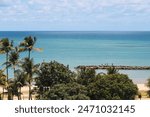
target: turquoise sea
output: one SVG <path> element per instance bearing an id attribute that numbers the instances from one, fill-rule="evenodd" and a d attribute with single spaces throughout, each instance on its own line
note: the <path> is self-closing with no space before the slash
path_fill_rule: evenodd
<path id="1" fill-rule="evenodd" d="M 57 61 L 70 66 L 70 69 L 74 70 L 74 66 L 75 67 L 79 65 L 99 65 L 103 64 L 126 65 L 149 66 L 150 66 L 150 32 L 133 32 L 135 31 L 129 32 L 122 32 L 118 31 L 114 32 L 109 31 L 95 32 L 87 32 L 79 31 L 75 32 L 67 31 L 25 31 L 23 32 L 19 31 L 19 32 L 15 31 L 11 32 L 12 31 L 1 31 L 0 34 L 0 38 L 8 37 L 10 40 L 14 40 L 14 44 L 18 44 L 25 38 L 23 37 L 31 35 L 37 37 L 37 42 L 35 46 L 36 47 L 43 48 L 43 52 L 32 52 L 31 56 L 35 58 L 34 59 L 35 63 L 46 61 L 56 60 Z M 130 70 L 132 71 L 119 71 L 128 74 L 130 78 L 131 78 L 136 82 L 142 82 L 146 81 L 146 79 L 150 77 L 150 70 L 139 71 Z M 0 58 L 0 63 L 2 63 L 6 60 L 4 55 L 0 55 L 1 59 Z M 22 57 L 27 55 L 27 53 L 24 53 L 20 56 Z"/>

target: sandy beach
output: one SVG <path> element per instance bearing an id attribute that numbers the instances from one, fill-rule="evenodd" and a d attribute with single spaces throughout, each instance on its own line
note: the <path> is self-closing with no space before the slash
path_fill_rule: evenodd
<path id="1" fill-rule="evenodd" d="M 140 92 L 142 96 L 141 100 L 150 100 L 150 99 L 147 94 L 147 91 L 150 90 L 146 85 L 147 84 L 137 84 L 138 90 L 139 88 L 139 94 Z M 138 96 L 134 99 L 139 100 Z"/>
<path id="2" fill-rule="evenodd" d="M 150 89 L 144 84 L 137 84 L 137 86 L 140 92 L 141 91 L 148 91 Z"/>

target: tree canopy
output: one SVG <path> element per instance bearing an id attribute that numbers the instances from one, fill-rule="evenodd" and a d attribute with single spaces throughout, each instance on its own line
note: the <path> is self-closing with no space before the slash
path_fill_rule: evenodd
<path id="1" fill-rule="evenodd" d="M 121 74 L 112 74 L 110 75 L 98 75 L 93 82 L 88 85 L 88 87 L 89 97 L 94 100 L 117 100 L 115 99 L 120 100 L 130 100 L 135 98 L 135 94 L 136 95 L 138 90 L 136 84 L 135 86 L 131 79 L 129 79 L 127 75 Z"/>
<path id="2" fill-rule="evenodd" d="M 87 95 L 88 92 L 87 91 L 86 87 L 75 82 L 70 82 L 72 83 L 62 84 L 58 84 L 54 85 L 51 89 L 44 94 L 43 99 L 54 100 L 86 100 L 90 99 Z"/>
<path id="3" fill-rule="evenodd" d="M 135 94 L 136 96 L 138 91 L 137 86 L 129 79 L 127 75 L 123 74 L 120 74 L 117 72 L 109 74 L 105 74 L 101 75 L 102 74 L 96 74 L 95 70 L 91 69 L 87 69 L 79 70 L 77 73 L 76 78 L 73 74 L 69 69 L 62 64 L 59 63 L 55 61 L 53 61 L 49 63 L 42 63 L 40 67 L 39 73 L 37 80 L 37 85 L 39 88 L 39 95 L 42 95 L 40 99 L 55 99 L 59 100 L 68 99 L 81 99 L 102 100 L 130 100 L 135 98 Z M 42 89 L 45 87 L 47 89 Z"/>
<path id="4" fill-rule="evenodd" d="M 37 74 L 36 82 L 37 86 L 41 86 L 42 85 L 44 87 L 50 87 L 56 84 L 67 83 L 68 83 L 73 80 L 74 74 L 71 70 L 67 69 L 69 68 L 65 66 L 64 65 L 59 63 L 55 61 L 52 61 L 47 63 L 45 62 L 41 63 L 39 68 Z"/>

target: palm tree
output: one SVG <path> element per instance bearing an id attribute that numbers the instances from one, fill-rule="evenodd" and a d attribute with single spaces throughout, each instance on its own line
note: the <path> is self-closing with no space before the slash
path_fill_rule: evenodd
<path id="1" fill-rule="evenodd" d="M 14 94 L 15 96 L 16 89 L 16 85 L 14 83 L 14 78 L 12 78 L 8 80 L 7 88 L 8 92 L 8 100 L 13 100 Z"/>
<path id="2" fill-rule="evenodd" d="M 37 38 L 36 40 L 36 37 L 28 36 L 30 37 L 25 37 L 23 42 L 20 43 L 20 51 L 28 51 L 28 57 L 30 60 L 30 56 L 32 55 L 30 55 L 32 50 L 39 51 L 43 50 L 40 48 L 34 48 L 34 46 L 36 42 Z"/>
<path id="3" fill-rule="evenodd" d="M 18 47 L 14 47 L 16 48 L 10 52 L 9 58 L 9 62 L 10 66 L 12 66 L 14 70 L 15 73 L 15 69 L 19 62 L 19 51 Z"/>
<path id="4" fill-rule="evenodd" d="M 21 88 L 26 85 L 26 80 L 27 76 L 26 75 L 23 71 L 19 70 L 16 70 L 15 72 L 15 76 L 16 76 L 14 80 L 14 82 L 17 88 L 17 90 L 18 94 L 17 92 L 18 100 L 21 100 L 21 95 L 22 93 Z"/>
<path id="5" fill-rule="evenodd" d="M 17 65 L 18 67 L 19 61 L 19 51 L 18 47 L 14 47 L 16 48 L 12 50 L 11 51 L 9 55 L 9 59 L 8 62 L 4 63 L 5 64 L 6 64 L 8 68 L 11 67 L 13 68 L 14 74 L 14 79 L 15 77 L 15 69 Z"/>
<path id="6" fill-rule="evenodd" d="M 7 66 L 7 68 L 12 67 L 14 72 L 14 78 L 12 79 L 15 79 L 15 69 L 19 62 L 19 51 L 18 47 L 16 47 L 10 51 L 8 61 L 5 63 L 3 64 Z M 10 100 L 12 98 L 11 94 L 12 96 L 12 86 L 14 88 L 13 84 L 14 86 L 14 81 L 13 80 L 9 80 L 8 85 L 9 86 L 8 89 L 9 87 L 8 91 L 9 89 L 8 94 L 10 94 L 9 97 Z"/>
<path id="7" fill-rule="evenodd" d="M 38 65 L 34 65 L 33 60 L 34 59 L 24 58 L 23 62 L 22 63 L 22 69 L 25 73 L 27 77 L 26 81 L 28 82 L 29 90 L 29 100 L 33 99 L 32 98 L 31 89 L 31 85 L 33 80 L 33 76 L 37 69 Z"/>
<path id="8" fill-rule="evenodd" d="M 111 66 L 110 66 L 105 70 L 107 70 L 107 74 L 110 74 L 108 75 L 113 74 L 117 74 L 119 70 L 114 67 L 116 66 L 113 65 Z"/>
<path id="9" fill-rule="evenodd" d="M 29 101 L 32 97 L 31 92 L 31 85 L 33 78 L 33 74 L 35 73 L 33 73 L 35 69 L 34 70 L 35 67 L 33 63 L 33 59 L 30 60 L 31 52 L 33 50 L 37 51 L 41 51 L 43 49 L 39 48 L 35 48 L 34 46 L 36 42 L 36 37 L 28 36 L 30 37 L 25 37 L 23 42 L 20 43 L 20 50 L 18 51 L 28 51 L 28 58 L 25 58 L 22 65 L 22 69 L 26 72 L 27 76 L 27 80 L 29 87 Z"/>
<path id="10" fill-rule="evenodd" d="M 14 71 L 16 72 L 15 75 L 16 73 L 16 78 L 12 78 L 8 80 L 8 84 L 7 89 L 8 87 L 8 99 L 11 100 L 12 100 L 14 96 L 17 96 L 19 101 L 20 99 L 21 101 L 21 96 L 22 92 L 21 91 L 21 87 L 23 87 L 24 86 L 26 82 L 25 81 L 26 76 L 25 75 L 23 72 L 18 72 L 21 70 Z"/>
<path id="11" fill-rule="evenodd" d="M 8 65 L 7 64 L 9 59 L 8 56 L 9 58 L 9 53 L 13 48 L 13 41 L 10 42 L 8 38 L 2 38 L 4 39 L 0 40 L 0 54 L 6 54 L 6 73 L 7 77 L 6 75 L 7 79 L 7 83 L 8 81 L 8 77 L 9 79 L 8 72 L 8 66 L 7 68 Z"/>
<path id="12" fill-rule="evenodd" d="M 0 86 L 4 87 L 3 88 L 2 97 L 0 97 L 2 100 L 4 97 L 4 91 L 6 84 L 6 75 L 2 72 L 4 72 L 4 70 L 0 70 Z"/>

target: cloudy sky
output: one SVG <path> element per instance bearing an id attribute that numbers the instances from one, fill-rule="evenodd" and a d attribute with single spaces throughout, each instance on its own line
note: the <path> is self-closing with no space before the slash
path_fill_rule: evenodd
<path id="1" fill-rule="evenodd" d="M 150 0 L 0 0 L 0 31 L 7 30 L 53 30 L 104 30 L 108 30 L 112 31 L 117 30 L 146 30 L 150 31 Z"/>

